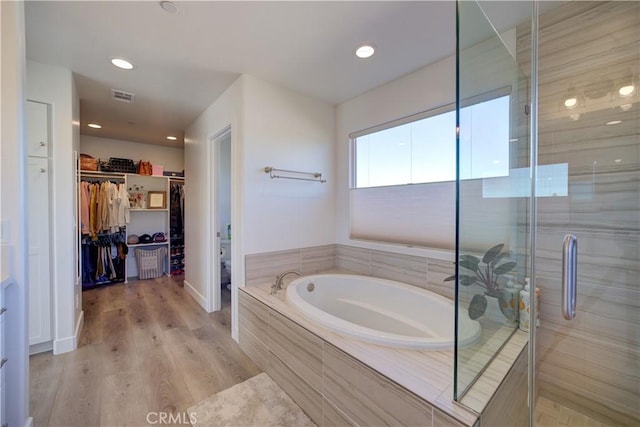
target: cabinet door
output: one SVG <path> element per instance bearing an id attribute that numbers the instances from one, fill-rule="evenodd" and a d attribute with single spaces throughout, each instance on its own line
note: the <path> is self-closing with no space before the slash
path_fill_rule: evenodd
<path id="1" fill-rule="evenodd" d="M 49 220 L 49 168 L 47 159 L 30 157 L 28 161 L 28 171 L 27 194 L 28 211 L 29 291 L 29 345 L 46 342 L 52 339 L 51 316 L 51 296 Z"/>
<path id="2" fill-rule="evenodd" d="M 27 101 L 26 110 L 26 135 L 28 156 L 45 158 L 49 156 L 49 143 L 48 120 L 48 105 L 39 102 Z"/>

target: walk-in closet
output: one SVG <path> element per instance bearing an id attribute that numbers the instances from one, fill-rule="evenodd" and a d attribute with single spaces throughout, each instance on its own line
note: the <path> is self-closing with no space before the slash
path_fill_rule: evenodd
<path id="1" fill-rule="evenodd" d="M 184 179 L 170 176 L 81 170 L 79 174 L 79 215 L 81 274 L 83 291 L 100 286 L 142 279 L 153 279 L 165 276 L 176 276 L 184 273 Z"/>

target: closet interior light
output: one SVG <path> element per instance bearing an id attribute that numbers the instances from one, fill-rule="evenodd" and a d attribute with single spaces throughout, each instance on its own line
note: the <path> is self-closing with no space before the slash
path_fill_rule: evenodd
<path id="1" fill-rule="evenodd" d="M 173 136 L 167 136 L 166 139 L 174 141 L 177 140 L 177 137 Z"/>
<path id="2" fill-rule="evenodd" d="M 101 129 L 102 127 L 101 125 L 93 123 L 90 123 L 86 126 L 96 129 Z"/>

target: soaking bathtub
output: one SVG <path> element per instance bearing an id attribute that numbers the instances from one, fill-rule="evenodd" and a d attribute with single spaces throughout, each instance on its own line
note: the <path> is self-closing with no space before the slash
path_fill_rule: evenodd
<path id="1" fill-rule="evenodd" d="M 373 277 L 343 274 L 319 274 L 299 278 L 291 282 L 287 288 L 286 294 L 287 302 L 304 316 L 333 331 L 371 343 L 399 348 L 443 350 L 454 348 L 454 305 L 452 301 L 435 293 L 402 283 Z M 464 346 L 475 342 L 480 336 L 480 324 L 468 317 L 466 310 L 462 310 L 460 320 L 460 335 L 459 345 Z"/>

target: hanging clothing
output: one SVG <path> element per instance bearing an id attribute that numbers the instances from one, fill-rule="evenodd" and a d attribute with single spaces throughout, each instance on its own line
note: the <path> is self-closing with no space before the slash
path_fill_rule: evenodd
<path id="1" fill-rule="evenodd" d="M 184 233 L 184 185 L 180 183 L 172 183 L 170 189 L 170 233 L 174 236 L 182 236 Z"/>
<path id="2" fill-rule="evenodd" d="M 129 252 L 125 242 L 125 231 L 111 234 L 99 234 L 95 240 L 89 237 L 82 240 L 82 285 L 83 289 L 94 287 L 99 285 L 123 282 L 125 279 L 125 270 L 126 254 Z"/>
<path id="3" fill-rule="evenodd" d="M 80 187 L 81 219 L 81 234 L 88 235 L 93 239 L 97 238 L 98 234 L 106 232 L 111 233 L 116 233 L 129 222 L 130 218 L 129 211 L 130 207 L 129 196 L 124 183 L 117 184 L 109 181 L 97 182 L 92 182 L 82 181 Z"/>

